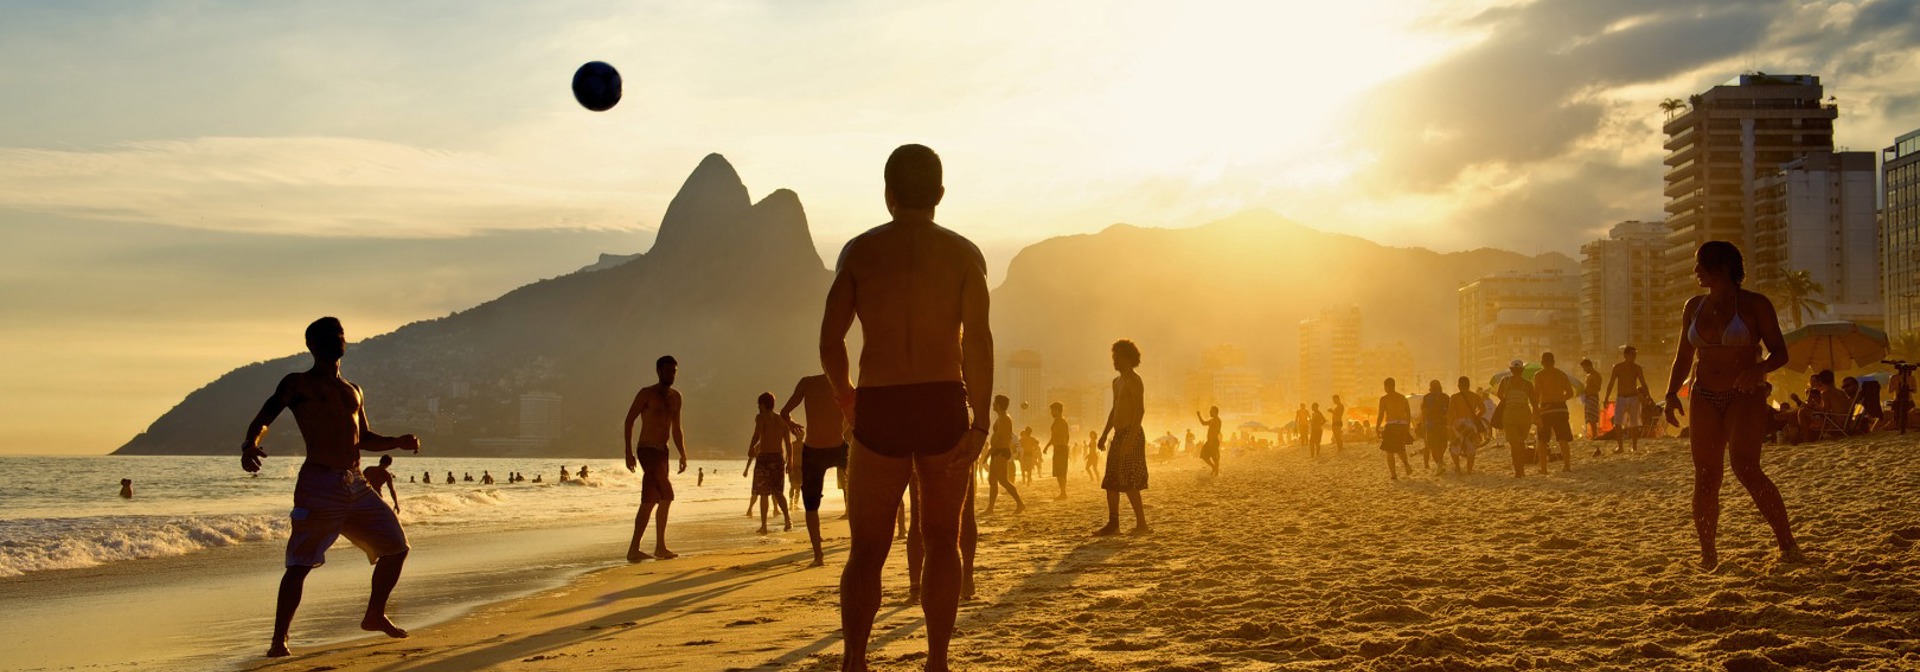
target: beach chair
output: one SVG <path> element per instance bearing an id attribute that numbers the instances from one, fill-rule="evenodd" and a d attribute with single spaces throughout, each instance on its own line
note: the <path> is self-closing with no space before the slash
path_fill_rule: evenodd
<path id="1" fill-rule="evenodd" d="M 1812 412 L 1813 424 L 1812 430 L 1812 440 L 1818 440 L 1831 433 L 1839 437 L 1849 436 L 1855 407 L 1859 400 L 1857 391 L 1855 397 L 1844 397 L 1839 388 L 1833 388 L 1832 394 L 1843 399 L 1845 403 L 1841 410 L 1824 410 L 1816 407 Z M 1823 398 L 1822 405 L 1826 405 Z"/>
<path id="2" fill-rule="evenodd" d="M 1867 433 L 1879 428 L 1884 422 L 1887 415 L 1882 403 L 1881 383 L 1875 379 L 1862 382 L 1858 400 L 1859 413 L 1855 421 L 1856 433 Z"/>

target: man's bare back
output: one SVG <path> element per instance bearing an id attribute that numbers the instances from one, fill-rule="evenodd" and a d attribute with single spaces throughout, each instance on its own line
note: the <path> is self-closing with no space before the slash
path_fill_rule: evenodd
<path id="1" fill-rule="evenodd" d="M 825 374 L 803 377 L 798 383 L 783 412 L 785 416 L 795 405 L 802 405 L 807 421 L 804 431 L 804 446 L 808 448 L 830 448 L 845 445 L 846 426 L 845 418 L 836 403 L 832 384 Z"/>
<path id="2" fill-rule="evenodd" d="M 860 388 L 963 380 L 962 328 L 964 297 L 976 294 L 985 301 L 985 261 L 977 247 L 963 237 L 932 222 L 894 221 L 865 232 L 848 243 L 843 251 L 833 291 L 850 292 L 854 315 L 860 320 L 864 342 L 860 357 Z"/>

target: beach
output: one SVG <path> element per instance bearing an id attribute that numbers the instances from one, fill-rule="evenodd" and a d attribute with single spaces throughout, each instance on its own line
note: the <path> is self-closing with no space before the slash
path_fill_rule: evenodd
<path id="1" fill-rule="evenodd" d="M 1593 444 L 1577 441 L 1572 473 L 1513 479 L 1493 447 L 1471 477 L 1422 475 L 1389 482 L 1379 451 L 1359 443 L 1314 462 L 1294 448 L 1228 455 L 1217 479 L 1189 457 L 1155 464 L 1147 499 L 1152 536 L 1094 539 L 1088 534 L 1104 521 L 1104 502 L 1095 484 L 1076 472 L 1066 501 L 1053 501 L 1050 480 L 1025 488 L 1028 511 L 984 517 L 978 560 L 979 599 L 963 604 L 953 652 L 960 669 L 1065 670 L 1479 670 L 1916 669 L 1920 662 L 1920 435 L 1881 434 L 1799 446 L 1768 446 L 1764 464 L 1783 492 L 1809 563 L 1779 564 L 1767 529 L 1731 474 L 1723 488 L 1719 569 L 1701 571 L 1688 510 L 1692 468 L 1682 441 L 1643 442 L 1643 454 L 1588 456 Z M 837 585 L 845 549 L 844 523 L 826 524 L 828 568 L 809 569 L 804 531 L 771 535 L 756 545 L 587 572 L 556 588 L 482 607 L 401 640 L 362 638 L 319 647 L 303 641 L 295 621 L 296 657 L 251 665 L 259 670 L 663 670 L 838 669 Z M 871 657 L 878 669 L 917 670 L 925 657 L 919 608 L 905 604 L 904 547 L 895 544 Z"/>

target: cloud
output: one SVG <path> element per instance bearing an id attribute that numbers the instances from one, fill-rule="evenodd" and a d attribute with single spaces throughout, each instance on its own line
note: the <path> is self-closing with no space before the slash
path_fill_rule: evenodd
<path id="1" fill-rule="evenodd" d="M 297 235 L 402 238 L 462 236 L 479 231 L 547 228 L 632 229 L 644 210 L 659 208 L 647 196 L 542 170 L 542 166 L 501 161 L 485 154 L 426 150 L 402 144 L 348 138 L 202 138 L 182 141 L 131 142 L 91 151 L 0 148 L 0 209 L 227 231 Z"/>

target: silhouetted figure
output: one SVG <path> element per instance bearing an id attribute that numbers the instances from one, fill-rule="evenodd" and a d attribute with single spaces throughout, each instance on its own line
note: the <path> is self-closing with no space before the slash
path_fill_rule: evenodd
<path id="1" fill-rule="evenodd" d="M 627 556 L 629 563 L 653 558 L 670 559 L 678 556 L 666 546 L 666 529 L 669 509 L 675 497 L 668 471 L 668 439 L 679 454 L 678 473 L 684 473 L 687 463 L 681 424 L 682 396 L 671 387 L 677 375 L 677 362 L 672 356 L 662 356 L 656 360 L 657 383 L 637 392 L 624 421 L 623 451 L 627 468 L 632 472 L 638 469 L 642 476 L 642 495 Z M 639 550 L 650 516 L 654 518 L 656 529 L 655 551 L 651 556 Z M 633 426 L 636 419 L 641 420 L 640 432 L 636 443 Z"/>
<path id="2" fill-rule="evenodd" d="M 995 417 L 992 426 L 988 459 L 989 473 L 989 503 L 984 513 L 991 514 L 995 509 L 998 493 L 1003 487 L 1016 502 L 1016 515 L 1024 510 L 1024 504 L 1012 481 L 1010 472 L 1014 438 L 1011 419 L 1007 413 L 1010 401 L 1005 395 L 994 397 L 993 406 Z"/>
<path id="3" fill-rule="evenodd" d="M 1471 381 L 1466 375 L 1458 378 L 1458 392 L 1451 397 L 1449 404 L 1449 421 L 1453 435 L 1449 451 L 1457 474 L 1472 474 L 1478 447 L 1481 441 L 1481 434 L 1485 421 L 1482 415 L 1484 411 L 1483 399 L 1471 389 Z M 1461 464 L 1464 459 L 1464 470 Z"/>
<path id="4" fill-rule="evenodd" d="M 428 484 L 432 484 L 433 480 L 430 471 L 423 471 L 421 478 L 421 482 Z"/>
<path id="5" fill-rule="evenodd" d="M 1537 432 L 1536 451 L 1541 472 L 1545 474 L 1549 471 L 1550 454 L 1549 441 L 1557 442 L 1563 461 L 1562 474 L 1571 471 L 1571 443 L 1570 409 L 1568 403 L 1576 394 L 1571 379 L 1564 371 L 1557 368 L 1555 355 L 1549 351 L 1540 355 L 1542 369 L 1536 373 L 1533 382 Z"/>
<path id="6" fill-rule="evenodd" d="M 489 471 L 483 470 L 483 475 L 480 482 L 484 485 L 492 485 L 495 483 L 495 479 L 491 476 Z"/>
<path id="7" fill-rule="evenodd" d="M 1042 448 L 1040 442 L 1034 435 L 1031 427 L 1023 427 L 1019 440 L 1020 467 L 1023 485 L 1030 485 L 1033 480 L 1033 474 L 1038 468 L 1042 455 Z"/>
<path id="8" fill-rule="evenodd" d="M 1889 382 L 1892 394 L 1891 410 L 1895 426 L 1903 436 L 1907 432 L 1911 415 L 1915 407 L 1914 396 L 1916 389 L 1914 374 L 1915 369 L 1908 366 L 1898 367 Z"/>
<path id="9" fill-rule="evenodd" d="M 1347 421 L 1346 414 L 1346 408 L 1338 395 L 1333 395 L 1332 399 L 1333 403 L 1329 410 L 1328 422 L 1331 428 L 1332 438 L 1334 446 L 1338 452 L 1344 452 L 1344 435 Z"/>
<path id="10" fill-rule="evenodd" d="M 381 496 L 381 490 L 384 486 L 391 498 L 392 507 L 396 514 L 401 511 L 394 484 L 396 480 L 390 471 L 393 460 L 392 455 L 381 455 L 378 465 L 361 470 L 369 487 L 377 497 Z"/>
<path id="11" fill-rule="evenodd" d="M 704 482 L 704 468 L 700 467 L 697 473 L 697 479 L 696 486 L 703 486 Z"/>
<path id="12" fill-rule="evenodd" d="M 559 480 L 564 483 L 571 481 L 571 472 L 563 465 L 560 470 Z"/>
<path id="13" fill-rule="evenodd" d="M 123 478 L 120 483 L 121 487 L 119 496 L 124 499 L 133 499 L 132 482 L 131 478 Z"/>
<path id="14" fill-rule="evenodd" d="M 589 477 L 589 466 L 583 464 L 579 469 L 576 476 L 583 481 Z"/>
<path id="15" fill-rule="evenodd" d="M 823 317 L 820 346 L 824 371 L 834 386 L 836 398 L 853 422 L 854 443 L 847 472 L 851 543 L 841 585 L 845 670 L 864 671 L 872 624 L 881 599 L 880 575 L 890 548 L 890 532 L 901 496 L 916 473 L 919 493 L 916 507 L 926 554 L 923 611 L 927 621 L 928 670 L 947 670 L 949 645 L 961 593 L 971 593 L 971 582 L 962 574 L 960 545 L 973 546 L 970 473 L 987 436 L 993 360 L 984 259 L 971 241 L 932 222 L 943 192 L 938 155 L 920 145 L 897 148 L 886 164 L 886 201 L 894 220 L 855 237 L 842 251 Z M 845 335 L 857 317 L 863 330 L 859 388 L 850 380 Z"/>
<path id="16" fill-rule="evenodd" d="M 1328 420 L 1326 416 L 1320 409 L 1319 404 L 1316 402 L 1312 404 L 1310 418 L 1310 436 L 1309 440 L 1310 456 L 1317 459 L 1320 455 L 1320 448 Z"/>
<path id="17" fill-rule="evenodd" d="M 1297 441 L 1301 447 L 1310 447 L 1309 442 L 1311 434 L 1310 428 L 1312 417 L 1305 403 L 1301 403 L 1295 415 L 1295 426 L 1294 431 Z M 1310 455 L 1315 454 L 1310 451 Z"/>
<path id="18" fill-rule="evenodd" d="M 818 512 L 824 495 L 824 477 L 829 469 L 844 469 L 847 463 L 849 447 L 846 441 L 847 425 L 845 415 L 835 402 L 833 385 L 824 374 L 803 377 L 797 382 L 794 390 L 779 414 L 793 427 L 803 430 L 800 464 L 802 501 L 810 541 L 814 554 L 813 567 L 824 566 L 824 559 Z M 807 423 L 802 427 L 791 420 L 791 414 L 797 407 L 804 411 Z M 897 517 L 900 536 L 906 535 L 904 512 Z"/>
<path id="19" fill-rule="evenodd" d="M 325 316 L 306 327 L 305 340 L 314 362 L 310 370 L 286 375 L 249 425 L 241 449 L 242 468 L 256 473 L 267 453 L 258 445 L 270 425 L 284 410 L 292 409 L 308 452 L 296 483 L 290 534 L 286 554 L 286 571 L 280 584 L 273 636 L 267 654 L 270 658 L 289 655 L 287 641 L 289 625 L 301 599 L 304 580 L 311 569 L 325 563 L 325 552 L 342 534 L 364 551 L 375 565 L 369 601 L 360 628 L 401 639 L 409 634 L 386 618 L 386 605 L 411 547 L 393 509 L 389 508 L 361 475 L 359 451 L 380 452 L 398 449 L 419 452 L 419 440 L 410 434 L 392 438 L 374 433 L 365 414 L 361 389 L 339 375 L 346 344 L 343 328 L 337 319 Z"/>
<path id="20" fill-rule="evenodd" d="M 1413 473 L 1406 454 L 1406 447 L 1411 444 L 1411 409 L 1407 398 L 1396 391 L 1394 379 L 1388 378 L 1383 381 L 1384 393 L 1380 399 L 1376 416 L 1375 431 L 1379 434 L 1381 442 L 1380 448 L 1385 454 L 1391 480 L 1398 480 L 1393 460 L 1397 456 L 1411 478 Z"/>
<path id="21" fill-rule="evenodd" d="M 1210 467 L 1213 476 L 1219 476 L 1221 456 L 1221 443 L 1222 423 L 1217 406 L 1210 406 L 1208 416 L 1202 416 L 1196 411 L 1196 416 L 1202 424 L 1206 426 L 1206 437 L 1200 451 L 1200 459 Z"/>
<path id="22" fill-rule="evenodd" d="M 1515 477 L 1523 477 L 1526 464 L 1532 460 L 1533 455 L 1527 446 L 1534 413 L 1532 404 L 1534 385 L 1524 377 L 1524 360 L 1516 359 L 1510 362 L 1509 375 L 1500 382 L 1497 393 L 1501 405 L 1498 422 L 1504 433 L 1509 450 Z M 1542 471 L 1546 474 L 1543 462 Z"/>
<path id="23" fill-rule="evenodd" d="M 1596 441 L 1592 455 L 1597 457 L 1602 454 L 1597 440 L 1600 435 L 1599 426 L 1602 405 L 1600 394 L 1602 387 L 1602 378 L 1591 359 L 1583 358 L 1579 364 L 1584 376 L 1584 387 L 1580 397 L 1583 407 L 1583 413 L 1586 426 L 1586 435 L 1589 441 Z"/>
<path id="24" fill-rule="evenodd" d="M 741 476 L 746 477 L 751 472 L 751 496 L 760 508 L 761 525 L 757 533 L 768 534 L 767 523 L 770 503 L 777 505 L 786 521 L 784 529 L 791 531 L 791 518 L 787 503 L 782 493 L 786 470 L 786 454 L 791 435 L 788 421 L 773 412 L 775 399 L 771 393 L 763 393 L 757 398 L 758 412 L 754 420 L 755 426 L 747 452 L 747 460 Z"/>
<path id="25" fill-rule="evenodd" d="M 1101 477 L 1099 457 L 1101 451 L 1095 450 L 1098 443 L 1097 433 L 1090 431 L 1088 443 L 1084 446 L 1084 456 L 1085 470 L 1090 480 L 1099 481 Z"/>
<path id="26" fill-rule="evenodd" d="M 1070 464 L 1071 440 L 1069 423 L 1064 417 L 1064 406 L 1059 402 L 1053 402 L 1049 407 L 1051 419 L 1048 443 L 1043 448 L 1043 453 L 1051 452 L 1052 473 L 1058 484 L 1059 490 L 1058 498 L 1066 498 L 1066 485 Z"/>
<path id="27" fill-rule="evenodd" d="M 1450 398 L 1445 392 L 1441 382 L 1437 380 L 1430 380 L 1429 389 L 1423 398 L 1421 420 L 1424 443 L 1423 458 L 1423 465 L 1432 468 L 1436 476 L 1444 474 L 1446 454 L 1452 434 L 1449 414 Z"/>
<path id="28" fill-rule="evenodd" d="M 456 482 L 453 472 L 449 471 L 448 470 L 445 483 L 448 484 L 455 484 Z"/>
<path id="29" fill-rule="evenodd" d="M 1617 442 L 1615 453 L 1621 453 L 1623 443 L 1630 446 L 1634 452 L 1638 452 L 1638 440 L 1643 417 L 1642 409 L 1643 401 L 1640 390 L 1649 388 L 1642 367 L 1637 364 L 1637 348 L 1632 345 L 1622 346 L 1622 360 L 1614 365 L 1601 398 L 1603 404 L 1616 388 L 1620 395 L 1614 399 L 1613 423 Z"/>
<path id="30" fill-rule="evenodd" d="M 1126 495 L 1134 512 L 1136 524 L 1129 534 L 1142 535 L 1149 533 L 1140 492 L 1149 486 L 1146 456 L 1146 437 L 1142 424 L 1144 417 L 1144 384 L 1135 371 L 1141 362 L 1141 353 L 1133 342 L 1122 339 L 1111 347 L 1113 366 L 1119 374 L 1112 383 L 1113 401 L 1109 416 L 1100 438 L 1099 449 L 1107 450 L 1109 432 L 1113 439 L 1102 487 L 1106 492 L 1109 516 L 1106 525 L 1095 532 L 1094 536 L 1111 536 L 1119 533 L 1118 502 L 1122 493 Z"/>
<path id="31" fill-rule="evenodd" d="M 1717 567 L 1716 534 L 1725 457 L 1730 457 L 1733 470 L 1773 532 L 1783 561 L 1803 560 L 1791 531 L 1786 508 L 1775 484 L 1761 471 L 1760 458 L 1770 390 L 1765 377 L 1789 362 L 1775 307 L 1764 295 L 1741 289 L 1745 269 L 1740 251 L 1732 243 L 1716 240 L 1701 244 L 1696 253 L 1695 278 L 1708 293 L 1690 298 L 1683 312 L 1683 325 L 1665 396 L 1665 420 L 1677 428 L 1681 403 L 1679 391 L 1690 375 L 1694 383 L 1689 406 L 1691 417 L 1690 444 L 1695 473 L 1692 507 L 1703 569 Z"/>

